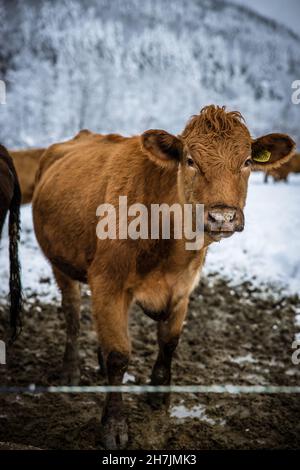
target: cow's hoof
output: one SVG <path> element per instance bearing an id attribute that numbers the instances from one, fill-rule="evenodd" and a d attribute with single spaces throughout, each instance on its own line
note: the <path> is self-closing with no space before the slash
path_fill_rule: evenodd
<path id="1" fill-rule="evenodd" d="M 124 418 L 111 417 L 106 420 L 102 425 L 102 442 L 105 448 L 109 450 L 113 450 L 122 449 L 126 448 L 128 441 L 128 427 L 126 419 Z"/>
<path id="2" fill-rule="evenodd" d="M 169 393 L 150 393 L 148 394 L 147 395 L 147 402 L 148 404 L 153 410 L 162 409 L 162 408 L 167 410 L 169 408 L 170 404 L 170 400 L 171 394 Z"/>
<path id="3" fill-rule="evenodd" d="M 61 375 L 61 384 L 64 385 L 72 385 L 74 386 L 79 385 L 80 379 L 81 373 L 80 375 L 80 370 L 78 366 L 70 365 L 64 365 L 63 368 Z"/>

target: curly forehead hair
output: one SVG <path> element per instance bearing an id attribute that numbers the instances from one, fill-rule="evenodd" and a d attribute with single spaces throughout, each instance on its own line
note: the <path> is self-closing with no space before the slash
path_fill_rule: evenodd
<path id="1" fill-rule="evenodd" d="M 219 169 L 227 167 L 233 170 L 238 169 L 244 160 L 251 147 L 251 136 L 244 122 L 244 117 L 237 111 L 226 112 L 225 106 L 222 107 L 211 105 L 203 108 L 199 114 L 192 117 L 186 126 L 181 136 L 185 142 L 195 158 L 201 162 L 202 169 L 206 171 L 210 171 L 218 167 Z"/>
<path id="2" fill-rule="evenodd" d="M 237 131 L 244 133 L 250 136 L 249 132 L 244 122 L 244 119 L 240 112 L 236 111 L 227 112 L 225 106 L 220 107 L 214 105 L 210 105 L 203 108 L 198 115 L 194 115 L 187 124 L 182 134 L 183 139 L 193 135 L 208 135 L 214 138 L 218 138 L 223 139 L 224 137 L 228 137 Z"/>

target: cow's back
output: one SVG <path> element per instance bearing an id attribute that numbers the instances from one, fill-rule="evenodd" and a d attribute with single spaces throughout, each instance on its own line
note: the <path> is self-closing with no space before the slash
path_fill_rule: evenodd
<path id="1" fill-rule="evenodd" d="M 73 260 L 74 267 L 79 269 L 86 268 L 93 255 L 96 245 L 96 227 L 97 221 L 96 210 L 100 203 L 108 202 L 114 187 L 118 195 L 120 190 L 120 184 L 127 184 L 129 175 L 132 171 L 132 166 L 128 160 L 132 154 L 132 149 L 139 148 L 138 138 L 127 138 L 115 135 L 105 135 L 95 134 L 88 131 L 81 131 L 74 139 L 50 146 L 43 154 L 37 176 L 36 186 L 33 199 L 33 211 L 36 234 L 42 248 L 50 259 L 61 258 L 65 253 L 68 258 Z"/>
<path id="2" fill-rule="evenodd" d="M 103 164 L 116 150 L 116 145 L 128 140 L 124 137 L 115 134 L 103 135 L 93 133 L 87 130 L 82 130 L 73 138 L 64 142 L 51 145 L 44 153 L 40 161 L 39 167 L 36 178 L 36 182 L 38 183 L 46 172 L 55 164 L 62 160 L 69 159 L 67 163 L 77 166 L 82 166 L 86 169 L 91 165 L 98 163 L 99 168 L 103 170 Z"/>

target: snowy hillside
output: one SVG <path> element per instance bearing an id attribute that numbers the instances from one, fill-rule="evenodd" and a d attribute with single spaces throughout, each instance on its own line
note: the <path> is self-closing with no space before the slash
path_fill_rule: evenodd
<path id="1" fill-rule="evenodd" d="M 291 103 L 291 83 L 300 77 L 300 39 L 284 27 L 256 15 L 243 8 L 218 0 L 62 0 L 10 0 L 0 0 L 0 78 L 6 80 L 8 93 L 6 105 L 0 106 L 0 140 L 8 146 L 18 146 L 47 144 L 74 134 L 79 129 L 85 127 L 100 131 L 118 131 L 132 134 L 150 127 L 165 128 L 176 133 L 182 129 L 188 117 L 208 103 L 224 104 L 241 111 L 255 134 L 273 130 L 287 131 L 300 140 L 300 107 Z"/>

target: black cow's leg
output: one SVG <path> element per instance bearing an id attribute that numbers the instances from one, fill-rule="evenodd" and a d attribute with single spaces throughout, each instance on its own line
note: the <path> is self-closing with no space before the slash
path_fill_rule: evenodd
<path id="1" fill-rule="evenodd" d="M 126 413 L 123 402 L 122 393 L 118 392 L 113 392 L 108 394 L 106 400 L 102 415 L 101 421 L 103 428 L 103 443 L 107 449 L 114 449 L 126 447 L 128 439 L 128 429 Z M 106 366 L 108 381 L 108 385 L 122 385 L 123 376 L 127 369 L 129 361 L 129 355 L 116 351 L 111 351 L 108 356 L 106 362 Z"/>
<path id="2" fill-rule="evenodd" d="M 116 292 L 113 284 L 108 286 L 106 281 L 99 275 L 89 279 L 92 292 L 92 301 L 93 313 L 100 346 L 99 353 L 100 365 L 106 372 L 108 381 L 108 385 L 117 386 L 122 384 L 123 378 L 128 366 L 131 346 L 128 331 L 128 309 L 130 301 L 126 293 L 120 292 Z M 106 399 L 102 414 L 101 423 L 101 429 L 102 441 L 106 449 L 125 448 L 128 440 L 128 429 L 126 412 L 123 401 L 121 392 L 111 392 L 106 395 Z"/>
<path id="3" fill-rule="evenodd" d="M 171 366 L 172 362 L 173 354 L 177 346 L 180 337 L 175 337 L 166 342 L 160 340 L 159 347 L 159 351 L 158 356 L 152 370 L 151 377 L 151 385 L 169 385 L 171 382 Z"/>
<path id="4" fill-rule="evenodd" d="M 158 334 L 159 352 L 151 374 L 151 385 L 170 385 L 171 381 L 171 369 L 173 354 L 177 346 L 185 317 L 187 312 L 188 298 L 184 298 L 172 306 L 168 319 L 164 321 L 159 321 L 158 326 Z M 149 397 L 154 406 L 160 405 L 163 403 L 168 404 L 170 395 L 165 393 L 163 394 L 156 394 Z"/>

